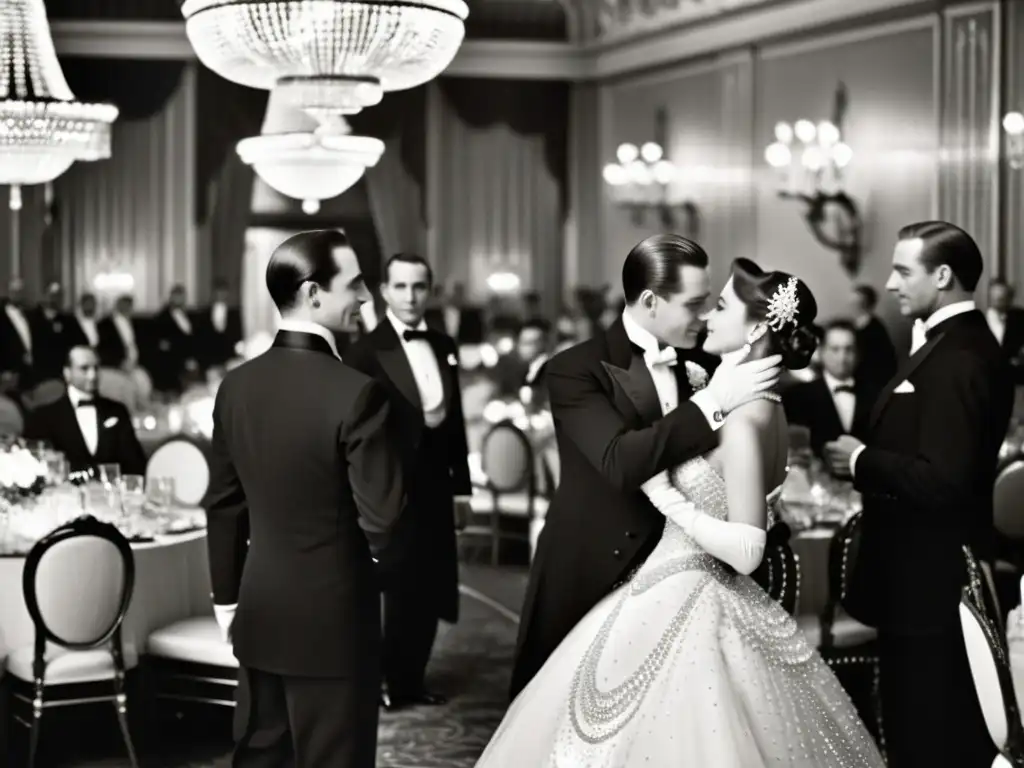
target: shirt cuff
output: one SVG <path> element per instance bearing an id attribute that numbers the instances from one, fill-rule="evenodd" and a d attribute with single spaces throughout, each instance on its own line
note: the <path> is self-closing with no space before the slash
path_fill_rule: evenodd
<path id="1" fill-rule="evenodd" d="M 696 393 L 690 398 L 690 402 L 697 406 L 702 412 L 711 428 L 714 431 L 718 430 L 724 422 L 724 415 L 718 404 L 714 399 L 712 394 L 705 389 Z"/>
<path id="2" fill-rule="evenodd" d="M 460 502 L 467 503 L 471 502 L 472 496 L 470 495 L 456 495 L 452 498 L 454 502 Z"/>
<path id="3" fill-rule="evenodd" d="M 858 459 L 862 452 L 866 449 L 867 445 L 860 445 L 851 454 L 849 462 L 849 466 L 851 477 L 855 477 L 856 473 L 856 464 Z"/>

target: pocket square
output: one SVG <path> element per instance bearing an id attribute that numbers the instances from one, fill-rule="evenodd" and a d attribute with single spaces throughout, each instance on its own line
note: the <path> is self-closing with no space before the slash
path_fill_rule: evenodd
<path id="1" fill-rule="evenodd" d="M 112 427 L 118 423 L 118 417 L 114 416 L 115 417 L 110 417 L 103 422 L 103 427 L 108 428 Z"/>
<path id="2" fill-rule="evenodd" d="M 909 380 L 905 380 L 899 384 L 893 391 L 894 394 L 912 393 L 916 391 L 914 386 Z"/>
<path id="3" fill-rule="evenodd" d="M 457 366 L 458 362 L 457 358 L 454 353 L 450 353 L 447 358 L 447 362 L 449 366 Z"/>

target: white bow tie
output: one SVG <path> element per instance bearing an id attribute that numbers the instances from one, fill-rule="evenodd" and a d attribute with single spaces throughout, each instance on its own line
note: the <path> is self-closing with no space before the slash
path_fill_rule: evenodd
<path id="1" fill-rule="evenodd" d="M 652 350 L 645 352 L 644 357 L 646 363 L 650 366 L 674 366 L 677 362 L 677 354 L 675 348 L 671 347 L 666 347 L 660 350 Z"/>

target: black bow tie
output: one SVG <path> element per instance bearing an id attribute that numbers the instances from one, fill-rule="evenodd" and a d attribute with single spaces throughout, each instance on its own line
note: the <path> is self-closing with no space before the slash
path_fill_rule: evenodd
<path id="1" fill-rule="evenodd" d="M 429 332 L 421 330 L 407 330 L 403 332 L 403 337 L 405 341 L 418 340 L 423 340 L 425 341 L 429 339 Z"/>
<path id="2" fill-rule="evenodd" d="M 95 399 L 81 399 L 77 404 L 76 408 L 91 407 L 95 407 Z"/>
<path id="3" fill-rule="evenodd" d="M 834 395 L 835 394 L 837 395 L 842 393 L 855 394 L 855 391 L 853 387 L 849 385 L 839 385 L 832 390 Z"/>

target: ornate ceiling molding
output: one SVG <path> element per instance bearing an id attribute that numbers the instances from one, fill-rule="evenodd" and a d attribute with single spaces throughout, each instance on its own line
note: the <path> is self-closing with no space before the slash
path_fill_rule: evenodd
<path id="1" fill-rule="evenodd" d="M 603 42 L 618 42 L 652 33 L 663 32 L 675 27 L 707 21 L 716 17 L 740 13 L 755 7 L 779 2 L 776 0 L 589 0 L 594 14 L 593 39 Z"/>

